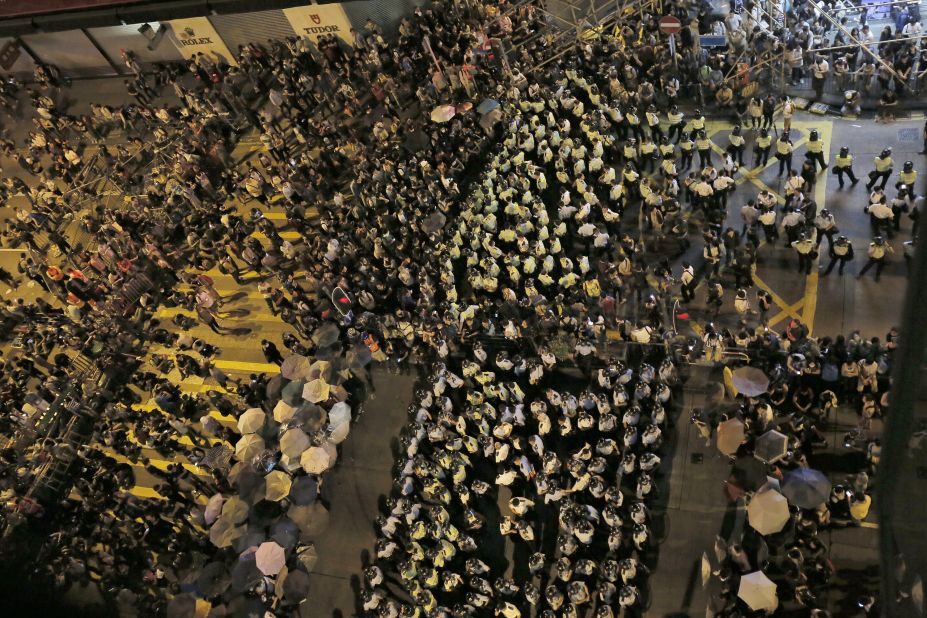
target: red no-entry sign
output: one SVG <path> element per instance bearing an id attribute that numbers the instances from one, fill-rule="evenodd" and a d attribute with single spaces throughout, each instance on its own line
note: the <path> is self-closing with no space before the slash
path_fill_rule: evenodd
<path id="1" fill-rule="evenodd" d="M 659 28 L 661 32 L 670 35 L 678 33 L 682 27 L 681 21 L 677 17 L 670 15 L 665 15 L 659 21 Z"/>

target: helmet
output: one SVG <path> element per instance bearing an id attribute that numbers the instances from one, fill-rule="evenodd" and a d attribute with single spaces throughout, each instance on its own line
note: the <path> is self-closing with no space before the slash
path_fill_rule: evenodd
<path id="1" fill-rule="evenodd" d="M 881 235 L 873 237 L 873 242 L 876 244 L 882 244 L 884 243 L 884 239 Z"/>
<path id="2" fill-rule="evenodd" d="M 690 138 L 690 134 L 687 132 L 682 132 L 680 136 L 680 139 L 683 140 L 687 140 Z"/>
<path id="3" fill-rule="evenodd" d="M 820 214 L 824 216 L 828 216 L 830 214 L 828 209 L 824 208 L 823 208 L 820 213 Z"/>
<path id="4" fill-rule="evenodd" d="M 737 135 L 739 135 L 741 132 L 741 126 L 738 124 L 733 127 L 732 134 Z"/>
<path id="5" fill-rule="evenodd" d="M 662 136 L 660 141 L 662 145 L 668 143 L 668 137 L 664 135 L 665 136 Z"/>
<path id="6" fill-rule="evenodd" d="M 844 146 L 840 148 L 840 156 L 844 157 L 848 155 L 849 151 L 848 147 Z"/>
<path id="7" fill-rule="evenodd" d="M 702 111 L 699 109 L 695 109 L 694 114 L 696 117 L 700 117 L 702 115 Z"/>
<path id="8" fill-rule="evenodd" d="M 699 130 L 698 135 L 699 138 L 704 138 L 706 137 L 706 133 L 705 130 Z"/>
<path id="9" fill-rule="evenodd" d="M 814 141 L 818 140 L 819 136 L 818 130 L 814 129 L 813 128 L 810 132 L 809 139 L 813 141 Z"/>
<path id="10" fill-rule="evenodd" d="M 761 129 L 760 133 L 762 137 L 768 137 L 768 131 L 766 128 L 762 128 L 764 129 Z"/>
<path id="11" fill-rule="evenodd" d="M 906 161 L 903 166 L 903 170 L 906 172 L 911 172 L 913 169 L 913 162 L 911 161 Z"/>
<path id="12" fill-rule="evenodd" d="M 845 235 L 841 235 L 837 238 L 836 242 L 842 244 L 847 242 L 848 240 L 846 236 Z"/>
<path id="13" fill-rule="evenodd" d="M 673 105 L 670 110 L 671 113 L 677 113 L 678 111 L 678 107 L 675 105 Z"/>
<path id="14" fill-rule="evenodd" d="M 887 147 L 881 152 L 880 157 L 884 157 L 889 156 L 891 155 L 892 151 L 891 147 Z"/>
<path id="15" fill-rule="evenodd" d="M 648 107 L 648 111 L 656 111 L 656 107 L 654 104 L 650 104 Z"/>

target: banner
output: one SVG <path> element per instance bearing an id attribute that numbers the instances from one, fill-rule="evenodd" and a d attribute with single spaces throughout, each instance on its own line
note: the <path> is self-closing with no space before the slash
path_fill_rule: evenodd
<path id="1" fill-rule="evenodd" d="M 214 60 L 219 56 L 230 65 L 237 66 L 237 61 L 206 16 L 194 18 L 171 20 L 163 23 L 169 24 L 172 34 L 172 40 L 184 58 L 190 58 L 199 53 L 209 56 Z"/>
<path id="2" fill-rule="evenodd" d="M 339 36 L 348 43 L 353 45 L 353 38 L 350 33 L 351 23 L 340 4 L 324 4 L 282 9 L 287 19 L 298 36 L 307 36 L 313 41 L 317 41 L 321 35 L 334 34 Z"/>

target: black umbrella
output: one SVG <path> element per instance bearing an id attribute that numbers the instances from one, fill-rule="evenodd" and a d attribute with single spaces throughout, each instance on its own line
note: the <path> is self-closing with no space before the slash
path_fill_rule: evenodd
<path id="1" fill-rule="evenodd" d="M 195 615 L 196 600 L 193 596 L 186 594 L 175 596 L 168 604 L 166 613 L 168 618 L 189 618 Z"/>
<path id="2" fill-rule="evenodd" d="M 230 603 L 228 609 L 228 615 L 238 618 L 263 618 L 266 610 L 264 604 L 260 599 L 255 597 L 239 596 Z"/>
<path id="3" fill-rule="evenodd" d="M 270 379 L 267 383 L 265 391 L 268 400 L 274 403 L 280 399 L 283 386 L 284 386 L 284 380 L 279 374 Z"/>
<path id="4" fill-rule="evenodd" d="M 252 507 L 249 516 L 249 523 L 261 526 L 269 526 L 284 512 L 279 502 L 265 500 L 261 500 Z"/>
<path id="5" fill-rule="evenodd" d="M 252 546 L 258 546 L 267 540 L 266 526 L 253 524 L 248 526 L 244 534 L 233 542 L 233 546 L 236 551 L 240 553 L 245 551 Z"/>
<path id="6" fill-rule="evenodd" d="M 231 577 L 231 584 L 232 590 L 239 592 L 243 592 L 251 588 L 257 584 L 262 580 L 263 576 L 257 567 L 253 553 L 251 555 L 243 559 L 238 560 L 232 570 Z"/>
<path id="7" fill-rule="evenodd" d="M 299 536 L 299 528 L 294 522 L 286 518 L 284 518 L 274 523 L 271 529 L 271 539 L 275 541 L 285 549 L 290 549 L 295 546 Z"/>
<path id="8" fill-rule="evenodd" d="M 262 498 L 265 491 L 265 478 L 250 466 L 244 468 L 238 477 L 237 485 L 239 494 L 245 502 L 251 503 Z"/>
<path id="9" fill-rule="evenodd" d="M 352 369 L 359 369 L 369 364 L 373 358 L 370 350 L 365 344 L 355 344 L 347 355 L 347 360 L 348 366 Z"/>
<path id="10" fill-rule="evenodd" d="M 340 356 L 342 349 L 340 342 L 336 341 L 334 343 L 325 345 L 318 346 L 314 353 L 315 359 L 330 361 Z"/>
<path id="11" fill-rule="evenodd" d="M 231 582 L 230 575 L 225 565 L 220 562 L 213 562 L 206 565 L 202 568 L 196 581 L 196 588 L 202 597 L 207 598 L 213 597 L 222 594 L 229 586 Z"/>
<path id="12" fill-rule="evenodd" d="M 291 570 L 288 573 L 283 585 L 284 598 L 288 603 L 297 604 L 303 601 L 307 597 L 309 589 L 309 576 L 306 572 L 299 570 Z"/>
<path id="13" fill-rule="evenodd" d="M 297 505 L 308 505 L 314 503 L 318 495 L 317 481 L 312 476 L 301 476 L 295 480 L 291 487 L 289 496 L 292 502 Z"/>
<path id="14" fill-rule="evenodd" d="M 337 325 L 331 322 L 327 322 L 316 330 L 312 335 L 312 339 L 319 348 L 323 347 L 330 346 L 338 340 L 340 336 L 340 330 Z"/>
<path id="15" fill-rule="evenodd" d="M 427 147 L 430 143 L 430 138 L 427 133 L 426 133 L 420 129 L 418 129 L 408 134 L 403 144 L 404 148 L 413 154 L 418 152 Z"/>
<path id="16" fill-rule="evenodd" d="M 736 460 L 731 472 L 731 476 L 734 483 L 739 487 L 745 491 L 754 491 L 766 482 L 768 471 L 766 464 L 759 460 L 753 457 L 741 457 Z"/>

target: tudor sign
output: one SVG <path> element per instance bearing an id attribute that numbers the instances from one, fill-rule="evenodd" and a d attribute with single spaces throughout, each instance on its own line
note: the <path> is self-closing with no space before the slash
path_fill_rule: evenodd
<path id="1" fill-rule="evenodd" d="M 678 33 L 682 27 L 681 21 L 677 17 L 670 15 L 665 15 L 659 21 L 659 28 L 661 32 L 670 35 Z"/>

